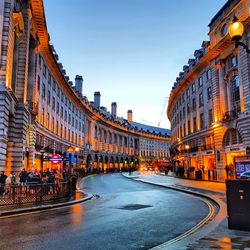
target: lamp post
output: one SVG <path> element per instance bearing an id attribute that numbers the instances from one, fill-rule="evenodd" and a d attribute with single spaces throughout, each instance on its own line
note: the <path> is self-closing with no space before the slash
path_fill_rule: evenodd
<path id="1" fill-rule="evenodd" d="M 41 156 L 41 170 L 43 173 L 43 166 L 44 158 L 45 148 L 44 147 L 40 150 Z"/>
<path id="2" fill-rule="evenodd" d="M 234 17 L 231 24 L 229 25 L 228 30 L 229 34 L 231 38 L 235 43 L 235 47 L 241 46 L 245 49 L 247 53 L 250 53 L 250 50 L 247 45 L 240 41 L 242 38 L 244 31 L 244 24 L 243 26 L 242 21 L 241 23 L 235 15 Z"/>
<path id="3" fill-rule="evenodd" d="M 76 156 L 76 168 L 78 168 L 78 153 L 80 150 L 81 149 L 77 147 L 75 148 Z"/>
<path id="4" fill-rule="evenodd" d="M 187 177 L 191 176 L 190 175 L 190 171 L 189 156 L 189 151 L 190 147 L 187 143 L 185 146 L 185 148 L 187 155 Z"/>
<path id="5" fill-rule="evenodd" d="M 72 173 L 72 166 L 71 159 L 71 155 L 74 151 L 73 147 L 70 146 L 67 150 L 67 151 L 69 154 L 69 164 L 71 175 Z"/>

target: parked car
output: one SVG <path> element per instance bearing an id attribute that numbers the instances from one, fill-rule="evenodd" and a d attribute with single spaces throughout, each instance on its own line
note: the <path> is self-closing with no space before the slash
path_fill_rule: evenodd
<path id="1" fill-rule="evenodd" d="M 249 179 L 250 181 L 250 170 L 244 172 L 240 175 L 240 179 Z"/>

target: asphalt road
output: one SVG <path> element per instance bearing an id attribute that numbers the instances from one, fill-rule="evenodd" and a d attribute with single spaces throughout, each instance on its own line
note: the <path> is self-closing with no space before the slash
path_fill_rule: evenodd
<path id="1" fill-rule="evenodd" d="M 148 249 L 160 244 L 173 238 L 191 228 L 206 216 L 208 212 L 208 207 L 200 200 L 192 196 L 171 190 L 137 182 L 124 178 L 120 173 L 88 177 L 82 184 L 85 191 L 91 193 L 100 195 L 100 197 L 84 203 L 58 209 L 45 211 L 33 214 L 28 214 L 10 218 L 0 219 L 0 249 L 96 249 L 116 249 Z"/>

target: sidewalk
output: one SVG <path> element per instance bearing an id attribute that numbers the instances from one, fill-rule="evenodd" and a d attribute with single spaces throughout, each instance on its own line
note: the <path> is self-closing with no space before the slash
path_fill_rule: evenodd
<path id="1" fill-rule="evenodd" d="M 62 207 L 72 205 L 86 201 L 92 199 L 94 196 L 92 194 L 84 193 L 78 188 L 77 189 L 77 191 L 68 198 L 63 198 L 56 200 L 52 200 L 45 203 L 36 205 L 33 203 L 28 203 L 20 205 L 2 206 L 0 206 L 0 218 L 2 217 L 18 215 L 25 213 L 36 212 L 38 211 L 45 210 Z M 79 187 L 79 183 L 77 183 L 77 186 Z"/>
<path id="2" fill-rule="evenodd" d="M 154 250 L 159 249 L 187 249 L 191 250 L 202 249 L 250 249 L 250 232 L 245 231 L 233 230 L 228 230 L 227 218 L 226 195 L 226 188 L 224 183 L 203 181 L 191 180 L 154 174 L 150 175 L 146 174 L 141 174 L 136 172 L 131 175 L 127 173 L 122 174 L 126 177 L 133 179 L 133 180 L 168 188 L 192 194 L 204 196 L 216 202 L 220 208 L 218 214 L 207 224 L 191 235 L 173 243 L 174 244 L 169 244 L 170 242 L 163 243 L 163 244 L 154 248 Z"/>

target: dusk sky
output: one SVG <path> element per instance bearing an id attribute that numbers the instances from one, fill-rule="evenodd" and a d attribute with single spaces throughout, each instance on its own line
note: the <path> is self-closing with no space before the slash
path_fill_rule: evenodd
<path id="1" fill-rule="evenodd" d="M 160 127 L 170 128 L 166 113 L 166 107 L 161 117 L 165 100 L 168 96 L 177 76 L 189 59 L 193 57 L 194 50 L 200 48 L 202 41 L 208 39 L 208 24 L 212 18 L 227 0 L 178 0 L 174 1 L 168 0 L 44 0 L 47 24 L 51 40 L 67 73 L 73 82 L 76 74 L 82 75 L 84 79 L 83 94 L 87 96 L 90 102 L 95 91 L 101 91 L 101 105 L 106 107 L 110 110 L 111 102 L 117 101 L 117 112 L 119 116 L 127 117 L 127 109 L 133 109 L 133 121 L 155 126 L 161 121 Z"/>

